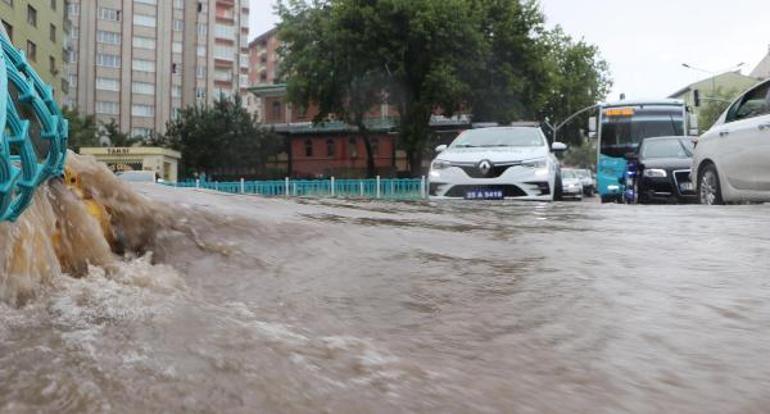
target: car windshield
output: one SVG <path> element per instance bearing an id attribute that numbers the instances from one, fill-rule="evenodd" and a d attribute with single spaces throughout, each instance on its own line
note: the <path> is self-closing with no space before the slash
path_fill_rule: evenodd
<path id="1" fill-rule="evenodd" d="M 579 178 L 576 172 L 572 170 L 563 170 L 562 173 L 562 178 L 569 179 L 575 179 Z"/>
<path id="2" fill-rule="evenodd" d="M 488 129 L 480 129 L 470 130 L 463 133 L 453 142 L 452 147 L 457 148 L 500 147 L 524 147 L 545 146 L 544 139 L 539 129 L 533 128 L 490 128 Z"/>
<path id="3" fill-rule="evenodd" d="M 590 178 L 590 172 L 586 170 L 579 170 L 577 173 L 580 178 Z"/>
<path id="4" fill-rule="evenodd" d="M 684 134 L 683 106 L 651 106 L 637 106 L 614 108 L 608 108 L 602 113 L 601 146 L 601 151 L 603 155 L 619 157 L 628 152 L 636 151 L 643 140 L 652 137 L 679 136 Z"/>
<path id="5" fill-rule="evenodd" d="M 642 148 L 641 158 L 646 159 L 675 158 L 686 159 L 692 157 L 693 146 L 692 141 L 672 138 L 673 139 L 653 140 L 649 140 L 643 143 Z"/>

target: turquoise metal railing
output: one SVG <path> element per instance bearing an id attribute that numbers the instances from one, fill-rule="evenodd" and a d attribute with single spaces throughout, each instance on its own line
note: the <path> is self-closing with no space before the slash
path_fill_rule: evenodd
<path id="1" fill-rule="evenodd" d="M 199 181 L 193 182 L 167 183 L 168 185 L 185 188 L 199 188 L 235 194 L 256 194 L 269 197 L 306 197 L 327 198 L 332 197 L 395 200 L 415 200 L 422 199 L 427 197 L 426 183 L 424 179 L 350 179 L 338 180 L 334 179 L 316 180 L 288 180 L 260 181 L 222 182 Z"/>
<path id="2" fill-rule="evenodd" d="M 50 178 L 62 175 L 67 148 L 68 122 L 63 117 L 54 99 L 52 88 L 43 82 L 28 62 L 23 52 L 15 48 L 9 40 L 3 28 L 0 28 L 0 130 L 0 221 L 15 221 L 30 204 L 37 188 Z M 44 154 L 39 154 L 30 134 L 36 134 L 39 130 L 39 137 L 47 147 Z M 34 125 L 22 116 L 33 118 Z"/>

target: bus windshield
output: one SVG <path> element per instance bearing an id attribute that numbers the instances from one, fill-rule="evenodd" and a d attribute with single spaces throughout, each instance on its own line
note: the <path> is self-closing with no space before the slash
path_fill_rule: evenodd
<path id="1" fill-rule="evenodd" d="M 601 154 L 613 157 L 621 157 L 630 152 L 635 152 L 644 138 L 667 136 L 684 136 L 683 106 L 670 105 L 672 106 L 642 106 L 615 108 L 605 108 L 602 113 L 601 136 Z"/>

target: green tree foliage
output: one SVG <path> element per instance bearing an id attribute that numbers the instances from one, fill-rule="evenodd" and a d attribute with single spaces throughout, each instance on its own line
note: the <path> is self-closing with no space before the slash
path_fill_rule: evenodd
<path id="1" fill-rule="evenodd" d="M 543 73 L 546 80 L 544 87 L 540 89 L 540 96 L 535 101 L 537 110 L 535 116 L 541 119 L 549 118 L 554 122 L 561 122 L 579 110 L 597 103 L 607 95 L 612 84 L 609 75 L 608 64 L 600 57 L 598 48 L 582 40 L 576 41 L 557 26 L 556 28 L 544 33 L 538 40 L 544 52 L 546 69 Z M 573 144 L 582 144 L 582 135 L 581 130 L 586 128 L 590 114 L 586 113 L 564 126 L 559 132 L 558 140 Z"/>
<path id="2" fill-rule="evenodd" d="M 112 147 L 131 147 L 141 142 L 142 138 L 131 137 L 127 134 L 122 132 L 114 118 L 107 122 L 102 122 L 101 131 L 102 136 L 108 139 Z"/>
<path id="3" fill-rule="evenodd" d="M 698 110 L 698 126 L 701 132 L 704 132 L 711 128 L 725 110 L 726 111 L 730 104 L 741 92 L 736 89 L 731 89 L 726 91 L 722 88 L 717 88 L 710 96 L 701 98 L 702 102 L 702 106 Z"/>
<path id="4" fill-rule="evenodd" d="M 303 104 L 315 100 L 322 108 L 321 117 L 331 114 L 340 115 L 346 120 L 385 94 L 390 104 L 396 107 L 400 121 L 400 145 L 406 151 L 412 173 L 417 175 L 432 135 L 429 125 L 432 115 L 439 113 L 450 116 L 459 111 L 470 111 L 475 121 L 502 122 L 549 117 L 554 121 L 565 118 L 573 112 L 602 98 L 610 86 L 606 63 L 600 59 L 596 47 L 569 37 L 559 28 L 548 31 L 544 25 L 544 18 L 537 2 L 516 0 L 314 0 L 286 0 L 277 7 L 282 20 L 278 36 L 287 44 L 282 50 L 282 75 L 288 83 L 291 100 Z M 576 128 L 565 136 L 577 142 L 580 131 Z"/>
<path id="5" fill-rule="evenodd" d="M 597 153 L 596 140 L 582 140 L 580 144 L 575 145 L 571 145 L 565 154 L 562 160 L 562 165 L 577 168 L 595 170 L 597 163 Z"/>
<path id="6" fill-rule="evenodd" d="M 183 153 L 181 171 L 183 177 L 190 178 L 200 174 L 220 179 L 256 178 L 265 172 L 265 162 L 283 148 L 282 139 L 272 132 L 259 128 L 255 119 L 242 106 L 241 98 L 237 96 L 233 99 L 221 97 L 211 105 L 198 105 L 182 109 L 178 117 L 167 124 L 167 131 L 163 140 L 167 146 Z"/>
<path id="7" fill-rule="evenodd" d="M 303 2 L 293 2 L 288 6 L 282 5 L 279 10 L 283 18 L 281 37 L 286 44 L 288 58 L 282 62 L 282 75 L 288 79 L 288 93 L 290 101 L 301 108 L 316 107 L 318 111 L 314 119 L 314 123 L 321 123 L 333 117 L 356 127 L 365 145 L 367 161 L 367 173 L 370 178 L 376 175 L 369 127 L 365 122 L 366 113 L 385 101 L 383 71 L 370 69 L 378 63 L 369 61 L 371 55 L 359 53 L 360 44 L 357 38 L 357 27 L 371 9 L 348 2 L 337 9 L 313 7 Z"/>
<path id="8" fill-rule="evenodd" d="M 99 145 L 97 133 L 97 123 L 93 115 L 81 116 L 76 109 L 65 107 L 62 112 L 64 117 L 68 120 L 69 126 L 69 134 L 68 147 L 78 153 L 81 147 L 94 147 Z"/>

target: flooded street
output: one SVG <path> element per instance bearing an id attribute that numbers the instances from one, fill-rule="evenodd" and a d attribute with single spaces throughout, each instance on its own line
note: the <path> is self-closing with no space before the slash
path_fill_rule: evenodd
<path id="1" fill-rule="evenodd" d="M 151 257 L 130 260 L 111 273 L 94 266 L 83 279 L 56 275 L 33 300 L 20 307 L 0 303 L 0 412 L 223 412 L 350 413 L 433 412 L 460 413 L 620 412 L 737 413 L 765 412 L 770 401 L 770 283 L 764 272 L 770 266 L 768 221 L 770 206 L 701 207 L 697 206 L 634 207 L 585 203 L 401 203 L 266 199 L 146 185 L 137 191 L 173 211 L 177 224 L 160 230 Z"/>

